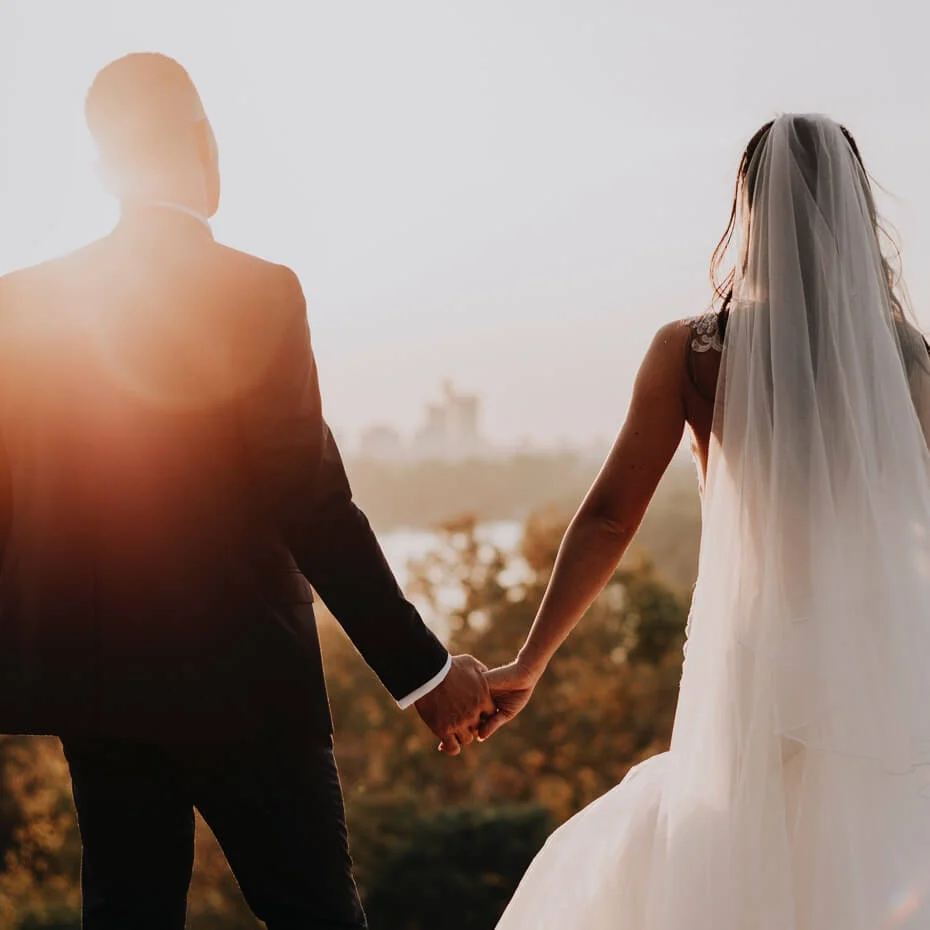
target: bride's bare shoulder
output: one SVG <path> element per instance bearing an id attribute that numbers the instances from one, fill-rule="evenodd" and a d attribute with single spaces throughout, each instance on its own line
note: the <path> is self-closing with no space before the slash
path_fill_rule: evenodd
<path id="1" fill-rule="evenodd" d="M 666 323 L 659 327 L 653 339 L 652 349 L 668 351 L 675 348 L 685 348 L 692 337 L 691 321 L 687 318 L 676 320 Z"/>
<path id="2" fill-rule="evenodd" d="M 702 394 L 707 393 L 713 398 L 723 345 L 723 331 L 718 313 L 711 312 L 700 315 L 683 318 L 664 324 L 658 329 L 646 354 L 641 371 L 641 377 L 653 383 L 659 380 L 670 386 L 689 390 L 696 387 Z"/>
<path id="3" fill-rule="evenodd" d="M 666 388 L 678 385 L 692 336 L 692 332 L 688 321 L 680 319 L 662 325 L 656 332 L 642 362 L 637 380 L 655 385 L 660 382 L 665 384 Z"/>
<path id="4" fill-rule="evenodd" d="M 682 334 L 683 345 L 680 363 L 685 375 L 684 381 L 688 398 L 694 398 L 696 393 L 699 398 L 712 401 L 715 395 L 724 342 L 725 317 L 714 310 L 702 314 L 685 318 L 679 321 Z"/>
<path id="5" fill-rule="evenodd" d="M 723 333 L 719 315 L 715 312 L 709 312 L 704 314 L 682 318 L 665 324 L 658 329 L 648 355 L 663 357 L 678 364 L 685 360 L 692 352 L 703 353 L 720 353 L 723 348 Z"/>
<path id="6" fill-rule="evenodd" d="M 653 344 L 684 346 L 700 353 L 713 350 L 722 351 L 723 345 L 723 329 L 720 316 L 715 310 L 675 320 L 660 327 Z"/>

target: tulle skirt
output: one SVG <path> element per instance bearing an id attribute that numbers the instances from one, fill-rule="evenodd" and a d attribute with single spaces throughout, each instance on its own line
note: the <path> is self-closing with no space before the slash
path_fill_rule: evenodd
<path id="1" fill-rule="evenodd" d="M 868 762 L 787 742 L 781 757 L 781 788 L 749 818 L 736 800 L 731 806 L 697 805 L 686 815 L 670 797 L 678 782 L 674 751 L 658 755 L 633 768 L 623 782 L 577 814 L 551 836 L 530 867 L 496 930 L 853 930 L 928 930 L 930 921 L 930 798 L 920 796 L 915 773 L 900 777 L 900 817 L 888 820 L 889 803 L 876 810 L 854 807 L 856 785 L 868 791 L 873 782 Z M 757 849 L 756 862 L 740 861 L 740 852 L 752 859 Z"/>
<path id="2" fill-rule="evenodd" d="M 622 783 L 585 808 L 553 834 L 533 862 L 498 925 L 498 930 L 574 930 L 613 930 L 618 927 L 634 929 L 643 926 L 644 896 L 647 891 L 649 869 L 655 854 L 654 846 L 658 839 L 657 825 L 664 775 L 669 764 L 669 752 L 648 760 L 632 769 Z"/>

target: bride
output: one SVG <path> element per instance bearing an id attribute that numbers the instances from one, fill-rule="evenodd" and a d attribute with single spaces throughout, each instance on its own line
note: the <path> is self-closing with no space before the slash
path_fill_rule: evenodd
<path id="1" fill-rule="evenodd" d="M 488 674 L 499 712 L 482 725 L 484 739 L 522 710 L 555 651 L 611 576 L 688 424 L 703 488 L 703 540 L 671 749 L 634 768 L 623 782 L 557 830 L 537 856 L 498 925 L 498 930 L 886 930 L 930 927 L 930 460 L 925 433 L 930 427 L 930 368 L 927 345 L 906 317 L 890 265 L 883 256 L 871 187 L 856 144 L 847 131 L 826 117 L 787 115 L 761 128 L 742 157 L 730 225 L 716 255 L 718 265 L 735 234 L 741 242 L 735 270 L 719 289 L 720 312 L 662 327 L 642 363 L 626 423 L 611 454 L 565 536 L 548 590 L 525 644 L 514 662 Z"/>

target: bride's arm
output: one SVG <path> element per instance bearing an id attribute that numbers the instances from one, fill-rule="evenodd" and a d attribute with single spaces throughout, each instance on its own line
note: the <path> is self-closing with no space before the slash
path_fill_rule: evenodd
<path id="1" fill-rule="evenodd" d="M 639 526 L 656 487 L 681 440 L 685 422 L 684 364 L 689 328 L 678 322 L 660 329 L 647 352 L 636 379 L 627 418 L 602 469 L 569 526 L 562 541 L 551 578 L 527 639 L 514 663 L 489 673 L 488 680 L 500 711 L 483 725 L 480 735 L 485 739 L 522 709 L 553 655 L 610 578 Z"/>

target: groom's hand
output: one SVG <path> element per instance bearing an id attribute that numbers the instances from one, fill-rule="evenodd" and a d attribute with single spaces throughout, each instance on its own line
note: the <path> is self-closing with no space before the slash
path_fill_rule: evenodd
<path id="1" fill-rule="evenodd" d="M 431 692 L 415 703 L 417 710 L 423 720 L 441 741 L 440 750 L 451 755 L 459 754 L 462 746 L 469 744 L 474 740 L 477 728 L 483 716 L 493 714 L 495 709 L 484 674 L 487 670 L 484 665 L 470 655 L 461 655 L 453 657 L 450 671 L 444 681 Z"/>

